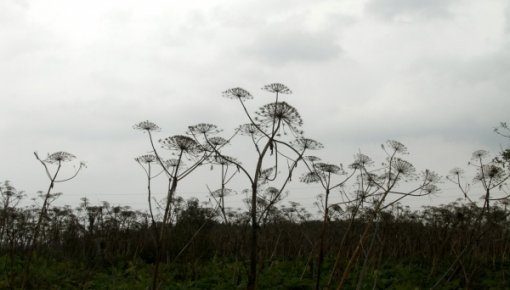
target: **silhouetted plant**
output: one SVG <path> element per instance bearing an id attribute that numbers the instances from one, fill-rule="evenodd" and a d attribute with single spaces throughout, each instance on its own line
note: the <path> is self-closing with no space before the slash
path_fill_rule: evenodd
<path id="1" fill-rule="evenodd" d="M 73 161 L 76 157 L 69 153 L 60 151 L 48 155 L 45 159 L 41 159 L 38 154 L 34 152 L 36 159 L 41 163 L 50 182 L 49 186 L 46 193 L 41 193 L 41 195 L 43 202 L 39 212 L 36 224 L 31 236 L 27 244 L 28 250 L 25 266 L 22 288 L 25 288 L 26 283 L 29 276 L 30 265 L 35 245 L 39 236 L 42 223 L 46 217 L 49 204 L 60 194 L 51 192 L 55 184 L 68 181 L 76 177 L 81 170 L 81 169 L 85 167 L 85 162 L 80 162 L 78 168 L 75 168 L 75 172 L 71 176 L 60 179 L 57 178 L 62 168 L 65 163 Z M 50 169 L 54 164 L 56 167 L 53 172 Z"/>
<path id="2" fill-rule="evenodd" d="M 258 237 L 259 225 L 282 198 L 285 187 L 292 178 L 292 174 L 298 163 L 303 157 L 304 152 L 308 149 L 313 149 L 314 141 L 302 139 L 302 132 L 300 128 L 303 122 L 300 115 L 295 108 L 284 102 L 279 102 L 279 94 L 290 94 L 291 92 L 285 85 L 276 83 L 264 86 L 264 90 L 275 94 L 274 102 L 264 105 L 256 113 L 254 118 L 248 111 L 244 102 L 253 97 L 249 92 L 241 88 L 232 88 L 223 92 L 223 96 L 239 101 L 250 123 L 241 125 L 236 133 L 249 136 L 257 153 L 254 172 L 250 173 L 246 167 L 235 159 L 225 159 L 246 176 L 250 183 L 249 193 L 251 234 L 249 241 L 250 249 L 250 262 L 247 289 L 255 289 L 257 276 L 258 250 Z M 225 157 L 223 153 L 219 150 L 208 135 L 195 129 L 189 132 L 197 139 L 201 137 L 216 156 Z M 269 187 L 268 183 L 275 182 L 281 168 L 280 158 L 286 158 L 288 165 L 287 175 L 283 177 L 281 185 L 277 187 Z M 298 140 L 296 145 L 283 139 L 282 136 L 287 134 Z M 274 159 L 272 166 L 264 167 L 263 163 L 271 154 Z M 284 154 L 279 145 L 296 156 L 291 158 Z"/>
<path id="3" fill-rule="evenodd" d="M 345 178 L 344 178 L 339 182 L 332 181 L 332 176 L 337 175 L 348 175 L 343 169 L 343 167 L 340 163 L 340 166 L 317 161 L 315 158 L 311 158 L 312 168 L 312 171 L 308 172 L 301 177 L 301 181 L 305 183 L 319 183 L 324 190 L 324 195 L 320 195 L 320 207 L 322 208 L 323 216 L 323 220 L 319 240 L 319 251 L 317 255 L 317 271 L 315 287 L 316 290 L 320 289 L 320 282 L 322 269 L 321 269 L 324 256 L 324 241 L 330 218 L 330 213 L 331 205 L 329 204 L 329 200 L 331 191 L 344 185 L 356 172 L 356 168 L 353 168 L 352 172 Z M 315 147 L 320 146 L 311 142 L 306 142 L 303 147 L 311 146 Z M 336 204 L 332 206 L 339 207 Z"/>
<path id="4" fill-rule="evenodd" d="M 156 163 L 157 159 L 155 155 L 151 154 L 145 154 L 147 155 L 142 155 L 136 158 L 135 159 L 135 160 L 143 169 L 146 174 L 147 178 L 148 203 L 150 216 L 152 223 L 154 227 L 156 226 L 156 222 L 154 216 L 152 204 L 152 199 L 151 184 L 152 179 L 158 176 L 162 173 L 163 173 L 163 170 L 161 170 L 157 173 L 153 175 L 152 170 L 152 164 Z"/>
<path id="5" fill-rule="evenodd" d="M 163 242 L 166 234 L 167 226 L 171 218 L 173 199 L 179 182 L 210 158 L 211 152 L 206 148 L 198 143 L 193 138 L 182 135 L 176 135 L 158 140 L 162 148 L 170 151 L 177 158 L 164 160 L 156 148 L 153 139 L 152 132 L 161 131 L 158 125 L 148 121 L 143 121 L 133 126 L 134 129 L 141 130 L 147 133 L 155 158 L 167 176 L 168 180 L 168 189 L 165 203 L 163 216 L 156 240 L 156 260 L 153 274 L 152 289 L 158 289 L 158 283 L 159 267 L 164 245 Z M 205 125 L 197 129 L 205 132 L 213 129 Z M 184 159 L 192 161 L 191 165 L 185 167 Z"/>
<path id="6" fill-rule="evenodd" d="M 372 213 L 358 242 L 346 265 L 337 289 L 342 289 L 350 273 L 351 269 L 361 250 L 376 219 L 380 217 L 382 211 L 387 208 L 395 204 L 404 198 L 410 196 L 425 196 L 433 193 L 438 190 L 436 185 L 439 181 L 439 176 L 430 170 L 426 170 L 419 175 L 416 174 L 414 166 L 409 162 L 401 158 L 401 155 L 408 154 L 407 148 L 401 142 L 391 140 L 381 147 L 386 152 L 386 159 L 381 168 L 370 169 L 371 162 L 369 158 L 362 154 L 358 154 L 354 163 L 354 166 L 359 168 L 362 173 L 359 177 L 370 185 L 370 191 L 362 190 L 363 194 L 356 198 L 372 198 L 373 209 L 371 209 Z M 399 186 L 409 181 L 413 181 L 414 185 L 412 189 L 408 190 L 398 190 Z M 365 253 L 366 258 L 369 254 L 376 236 L 374 233 L 368 249 Z M 358 281 L 363 281 L 364 270 L 362 270 Z M 386 201 L 389 195 L 396 196 L 394 200 Z M 378 227 L 374 228 L 377 232 Z"/>
<path id="7" fill-rule="evenodd" d="M 496 159 L 489 159 L 489 152 L 485 150 L 478 150 L 472 153 L 471 160 L 468 164 L 475 169 L 473 180 L 473 184 L 468 183 L 463 181 L 463 177 L 464 171 L 459 168 L 452 169 L 447 179 L 456 184 L 466 199 L 470 201 L 474 207 L 477 207 L 476 203 L 472 201 L 468 194 L 470 189 L 475 185 L 480 184 L 483 192 L 482 198 L 484 202 L 474 222 L 474 230 L 470 233 L 470 237 L 467 242 L 457 255 L 455 260 L 433 286 L 433 288 L 437 287 L 451 272 L 458 263 L 464 268 L 462 261 L 465 255 L 474 248 L 481 236 L 485 233 L 482 229 L 482 224 L 485 217 L 488 224 L 492 224 L 491 203 L 493 201 L 507 200 L 510 196 L 506 194 L 502 197 L 495 197 L 492 195 L 494 190 L 501 190 L 510 177 L 510 172 L 506 172 Z M 469 279 L 465 278 L 467 283 Z"/>

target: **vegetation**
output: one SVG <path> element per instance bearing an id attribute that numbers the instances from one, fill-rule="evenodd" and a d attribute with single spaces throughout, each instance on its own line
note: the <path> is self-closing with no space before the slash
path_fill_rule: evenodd
<path id="1" fill-rule="evenodd" d="M 68 177 L 59 177 L 64 164 L 76 158 L 67 152 L 56 152 L 43 159 L 36 154 L 50 181 L 47 191 L 38 195 L 42 203 L 20 208 L 20 201 L 27 196 L 7 181 L 0 184 L 0 289 L 384 289 L 508 289 L 510 284 L 510 231 L 508 181 L 510 174 L 510 161 L 508 148 L 493 158 L 484 150 L 475 151 L 469 164 L 473 171 L 467 178 L 463 169 L 455 168 L 445 179 L 458 187 L 461 199 L 447 205 L 427 206 L 415 211 L 402 204 L 404 198 L 429 196 L 439 191 L 440 176 L 427 168 L 420 172 L 405 158 L 409 151 L 401 142 L 390 140 L 382 146 L 386 156 L 378 162 L 359 152 L 349 165 L 335 164 L 310 155 L 308 151 L 322 149 L 322 144 L 305 136 L 300 128 L 303 122 L 297 110 L 279 98 L 292 92 L 286 86 L 276 83 L 264 86 L 263 90 L 275 98 L 251 115 L 245 103 L 253 96 L 242 88 L 225 90 L 224 96 L 239 102 L 246 121 L 227 137 L 219 136 L 222 131 L 216 125 L 205 123 L 189 126 L 185 135 L 175 135 L 155 141 L 155 135 L 162 130 L 154 122 L 144 121 L 133 126 L 146 134 L 151 153 L 134 158 L 146 174 L 148 211 L 139 211 L 123 206 L 113 206 L 108 203 L 92 204 L 85 197 L 77 208 L 52 206 L 52 202 L 60 194 L 52 192 L 56 184 L 76 178 L 85 163 L 80 163 Z M 210 198 L 206 203 L 193 198 L 185 200 L 177 194 L 183 180 L 193 180 L 193 171 L 206 164 L 218 178 L 218 189 L 208 187 Z M 316 203 L 320 216 L 314 215 L 297 203 L 287 200 L 286 187 L 296 174 L 303 183 L 318 183 L 323 190 Z M 227 187 L 234 178 L 245 182 L 246 208 L 235 210 L 228 205 L 228 196 L 237 191 Z M 247 138 L 253 148 L 252 155 L 230 156 L 240 137 Z M 164 201 L 154 199 L 151 185 L 162 177 L 168 183 L 168 190 Z M 510 138 L 505 122 L 494 131 L 505 138 Z"/>

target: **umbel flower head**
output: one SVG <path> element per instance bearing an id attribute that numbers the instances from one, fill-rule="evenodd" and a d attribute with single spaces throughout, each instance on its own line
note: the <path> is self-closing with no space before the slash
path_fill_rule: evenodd
<path id="1" fill-rule="evenodd" d="M 161 129 L 154 123 L 147 120 L 145 121 L 143 121 L 134 125 L 133 128 L 137 130 L 152 131 L 160 131 Z"/>
<path id="2" fill-rule="evenodd" d="M 353 169 L 359 169 L 372 165 L 373 163 L 372 159 L 368 156 L 364 154 L 360 153 L 357 153 L 354 157 L 354 162 L 349 166 Z"/>
<path id="3" fill-rule="evenodd" d="M 213 146 L 222 146 L 228 143 L 228 142 L 225 138 L 217 136 L 213 137 L 208 139 L 210 144 Z"/>
<path id="4" fill-rule="evenodd" d="M 48 163 L 55 163 L 68 162 L 73 160 L 77 157 L 72 154 L 65 152 L 61 151 L 50 154 L 49 153 L 47 157 L 44 161 Z"/>
<path id="5" fill-rule="evenodd" d="M 457 167 L 450 170 L 450 174 L 454 177 L 460 176 L 459 177 L 463 175 L 464 171 L 463 169 Z"/>
<path id="6" fill-rule="evenodd" d="M 392 167 L 395 172 L 395 174 L 408 175 L 413 174 L 415 171 L 415 169 L 413 165 L 407 161 L 404 160 L 399 158 L 396 158 L 393 160 Z"/>
<path id="7" fill-rule="evenodd" d="M 169 159 L 164 161 L 164 164 L 166 168 L 173 168 L 179 165 L 180 165 L 180 164 L 179 160 L 174 158 L 175 159 Z"/>
<path id="8" fill-rule="evenodd" d="M 240 125 L 238 129 L 239 134 L 249 136 L 255 136 L 261 133 L 254 124 L 250 123 L 248 123 L 246 124 Z"/>
<path id="9" fill-rule="evenodd" d="M 316 169 L 317 170 L 324 173 L 330 173 L 335 174 L 339 173 L 342 169 L 342 168 L 336 165 L 321 162 L 319 163 L 314 164 L 314 166 Z"/>
<path id="10" fill-rule="evenodd" d="M 322 160 L 318 157 L 314 156 L 305 156 L 304 159 L 308 161 L 313 163 Z"/>
<path id="11" fill-rule="evenodd" d="M 478 150 L 472 153 L 472 160 L 477 160 L 482 159 L 488 155 L 489 153 L 488 151 L 484 150 Z"/>
<path id="12" fill-rule="evenodd" d="M 394 152 L 402 154 L 408 154 L 407 148 L 405 145 L 398 141 L 392 140 L 388 140 L 386 143 L 388 147 L 392 149 Z M 381 145 L 383 148 L 384 150 L 384 145 Z"/>
<path id="13" fill-rule="evenodd" d="M 214 136 L 216 137 L 206 138 L 206 143 L 202 145 L 201 146 L 202 150 L 210 152 L 214 152 L 216 148 L 226 145 L 228 142 L 229 141 L 223 138 L 224 137 Z"/>
<path id="14" fill-rule="evenodd" d="M 175 150 L 190 154 L 195 154 L 199 152 L 201 147 L 195 140 L 187 136 L 179 135 L 175 135 L 158 141 L 161 143 L 162 147 L 171 150 Z"/>
<path id="15" fill-rule="evenodd" d="M 138 157 L 135 158 L 135 161 L 139 163 L 143 163 L 147 164 L 155 162 L 157 158 L 156 157 L 155 155 L 151 154 L 145 154 L 147 155 L 142 155 Z"/>
<path id="16" fill-rule="evenodd" d="M 476 176 L 474 177 L 475 181 L 480 181 L 489 179 L 493 180 L 497 183 L 505 178 L 503 168 L 493 164 L 486 164 L 477 169 L 478 170 Z"/>
<path id="17" fill-rule="evenodd" d="M 217 126 L 213 124 L 204 123 L 200 123 L 198 124 L 193 126 L 189 126 L 188 129 L 191 134 L 195 135 L 199 134 L 202 135 L 206 135 L 215 134 L 221 132 L 221 131 Z"/>
<path id="18" fill-rule="evenodd" d="M 300 177 L 300 181 L 308 184 L 311 183 L 315 183 L 320 181 L 320 175 L 315 172 L 307 172 Z"/>
<path id="19" fill-rule="evenodd" d="M 229 195 L 233 193 L 234 191 L 232 189 L 226 188 L 222 188 L 224 189 L 218 189 L 210 193 L 215 197 L 218 198 L 221 198 Z"/>
<path id="20" fill-rule="evenodd" d="M 324 146 L 319 142 L 312 139 L 306 138 L 299 138 L 292 142 L 292 145 L 294 145 L 294 146 L 301 150 L 316 150 L 324 148 Z"/>
<path id="21" fill-rule="evenodd" d="M 239 87 L 234 87 L 236 88 L 231 88 L 223 92 L 222 95 L 227 98 L 234 99 L 238 99 L 242 101 L 253 98 L 251 94 L 247 91 Z"/>
<path id="22" fill-rule="evenodd" d="M 213 157 L 212 162 L 222 165 L 226 165 L 234 163 L 239 164 L 239 162 L 233 157 L 228 156 L 224 155 L 217 155 Z"/>
<path id="23" fill-rule="evenodd" d="M 292 94 L 292 92 L 289 88 L 284 85 L 280 83 L 274 83 L 266 85 L 262 88 L 262 89 L 270 92 L 284 94 Z"/>
<path id="24" fill-rule="evenodd" d="M 258 119 L 262 124 L 269 125 L 273 123 L 273 121 L 280 122 L 284 125 L 286 125 L 296 132 L 298 127 L 302 126 L 303 121 L 298 111 L 292 106 L 285 102 L 278 103 L 272 103 L 262 106 L 256 114 L 260 117 Z"/>

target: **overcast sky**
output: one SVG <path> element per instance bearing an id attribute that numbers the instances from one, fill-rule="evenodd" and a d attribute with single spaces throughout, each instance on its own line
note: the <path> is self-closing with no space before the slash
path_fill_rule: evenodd
<path id="1" fill-rule="evenodd" d="M 137 1 L 1 0 L 0 8 L 0 180 L 7 179 L 30 196 L 47 187 L 46 175 L 31 153 L 36 150 L 42 155 L 56 151 L 69 151 L 88 163 L 88 168 L 74 180 L 55 188 L 64 194 L 57 203 L 77 205 L 80 197 L 87 196 L 94 202 L 107 201 L 142 209 L 146 207 L 144 174 L 132 158 L 150 151 L 146 135 L 132 129 L 133 124 L 149 118 L 163 129 L 157 137 L 183 134 L 188 126 L 201 122 L 215 123 L 229 133 L 239 124 L 246 122 L 237 102 L 221 97 L 221 92 L 236 85 L 249 90 L 256 97 L 247 104 L 252 111 L 271 100 L 260 88 L 271 82 L 283 82 L 295 92 L 286 99 L 303 115 L 305 135 L 323 143 L 326 149 L 316 154 L 331 162 L 348 164 L 357 151 L 380 158 L 380 144 L 389 139 L 399 140 L 408 146 L 411 160 L 418 169 L 430 168 L 445 176 L 452 167 L 465 167 L 473 150 L 485 149 L 495 153 L 509 143 L 491 131 L 500 121 L 510 121 L 510 0 L 438 0 L 232 1 Z M 179 193 L 182 197 L 205 196 L 208 169 L 182 184 Z M 290 186 L 290 198 L 310 207 L 319 189 L 296 183 Z M 446 203 L 461 196 L 445 181 L 443 192 L 432 200 L 411 201 L 417 204 Z"/>

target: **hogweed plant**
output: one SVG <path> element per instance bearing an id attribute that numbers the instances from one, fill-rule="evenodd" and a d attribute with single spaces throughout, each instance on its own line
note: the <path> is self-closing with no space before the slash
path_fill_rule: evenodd
<path id="1" fill-rule="evenodd" d="M 354 165 L 359 169 L 360 178 L 370 185 L 370 191 L 366 192 L 363 189 L 363 194 L 356 198 L 372 199 L 372 213 L 371 217 L 368 221 L 356 247 L 348 260 L 339 283 L 336 289 L 342 289 L 349 276 L 352 267 L 366 243 L 370 231 L 374 225 L 376 223 L 376 232 L 379 224 L 375 222 L 379 216 L 381 211 L 399 202 L 403 199 L 410 196 L 417 197 L 429 195 L 438 191 L 437 184 L 440 180 L 439 176 L 428 169 L 419 174 L 411 163 L 401 157 L 408 154 L 407 147 L 398 141 L 390 140 L 381 146 L 386 154 L 386 160 L 382 163 L 381 167 L 376 168 L 372 168 L 373 163 L 369 157 L 363 154 L 357 154 Z M 357 288 L 359 288 L 364 277 L 364 271 L 362 270 L 359 277 Z M 370 244 L 368 249 L 363 249 L 366 258 L 371 250 Z M 407 184 L 413 187 L 406 190 L 401 186 Z M 376 235 L 373 235 L 370 243 L 372 246 Z M 388 196 L 393 196 L 393 199 L 389 199 Z"/>
<path id="2" fill-rule="evenodd" d="M 469 195 L 469 191 L 475 189 L 480 189 L 483 193 L 481 197 L 483 204 L 479 213 L 475 220 L 475 226 L 468 242 L 458 254 L 456 254 L 456 259 L 444 273 L 436 282 L 432 288 L 437 287 L 453 270 L 455 265 L 460 262 L 466 254 L 474 248 L 484 233 L 481 229 L 484 219 L 490 225 L 492 221 L 491 208 L 491 202 L 498 201 L 506 201 L 510 198 L 510 194 L 506 193 L 504 187 L 510 178 L 510 170 L 505 170 L 505 166 L 508 161 L 505 157 L 505 151 L 501 154 L 500 158 L 496 157 L 491 159 L 487 150 L 477 150 L 472 153 L 471 159 L 467 164 L 474 169 L 475 173 L 471 183 L 464 180 L 465 176 L 464 170 L 458 167 L 451 170 L 447 178 L 451 182 L 457 185 L 459 189 L 464 196 L 474 207 L 479 207 Z M 493 197 L 495 191 L 503 194 L 505 196 Z M 506 137 L 502 131 L 494 130 L 499 134 Z M 502 123 L 501 128 L 507 129 L 506 123 Z"/>
<path id="3" fill-rule="evenodd" d="M 199 130 L 195 126 L 189 133 L 199 142 L 203 142 L 214 155 L 227 161 L 246 177 L 249 182 L 248 197 L 250 221 L 249 253 L 249 264 L 247 289 L 255 289 L 257 278 L 258 250 L 258 236 L 260 224 L 268 214 L 282 198 L 286 187 L 291 180 L 293 173 L 299 162 L 303 161 L 304 153 L 308 150 L 319 149 L 319 143 L 311 139 L 303 138 L 303 132 L 301 128 L 303 121 L 297 109 L 287 103 L 279 100 L 280 96 L 291 94 L 291 90 L 281 83 L 272 83 L 261 88 L 274 96 L 274 101 L 259 108 L 254 115 L 248 111 L 245 102 L 253 98 L 252 94 L 246 90 L 238 87 L 229 89 L 223 92 L 223 96 L 239 102 L 248 120 L 248 123 L 240 125 L 233 136 L 242 135 L 249 137 L 256 153 L 254 159 L 255 167 L 251 170 L 236 159 L 228 157 L 222 153 L 215 141 L 205 129 Z M 269 185 L 279 183 L 276 187 Z M 286 174 L 282 174 L 282 170 L 286 170 Z"/>
<path id="4" fill-rule="evenodd" d="M 163 207 L 163 217 L 155 238 L 156 250 L 156 258 L 151 286 L 154 290 L 158 288 L 159 267 L 164 249 L 164 240 L 166 236 L 166 231 L 171 220 L 172 206 L 178 184 L 182 180 L 190 174 L 210 158 L 211 151 L 207 149 L 207 145 L 200 144 L 191 137 L 183 135 L 176 135 L 158 140 L 161 148 L 171 153 L 174 158 L 164 159 L 160 153 L 156 148 L 152 133 L 161 130 L 159 126 L 149 121 L 143 121 L 133 126 L 134 129 L 143 131 L 148 134 L 150 144 L 155 161 L 159 164 L 168 179 L 168 188 L 164 206 Z M 185 160 L 191 161 L 190 165 L 185 164 Z M 149 175 L 149 184 L 152 177 Z M 150 203 L 150 196 L 149 199 L 149 207 L 152 207 Z"/>
<path id="5" fill-rule="evenodd" d="M 25 266 L 22 287 L 24 290 L 29 274 L 31 261 L 33 254 L 33 252 L 40 234 L 41 227 L 43 220 L 47 217 L 49 205 L 54 199 L 61 194 L 52 192 L 56 183 L 62 183 L 74 179 L 82 169 L 86 167 L 85 162 L 79 162 L 78 166 L 74 165 L 74 172 L 69 176 L 58 179 L 59 175 L 65 164 L 72 162 L 77 158 L 74 155 L 63 151 L 59 151 L 48 155 L 45 159 L 41 159 L 37 152 L 34 152 L 35 157 L 43 167 L 46 174 L 49 180 L 49 185 L 46 192 L 41 192 L 41 195 L 43 202 L 39 210 L 39 212 L 35 226 L 32 232 L 32 235 L 27 243 L 28 251 Z"/>
<path id="6" fill-rule="evenodd" d="M 142 168 L 146 174 L 147 178 L 147 182 L 148 202 L 149 212 L 151 220 L 153 227 L 157 225 L 154 216 L 152 202 L 152 195 L 151 186 L 152 180 L 165 171 L 160 169 L 159 173 L 153 174 L 153 164 L 157 162 L 156 156 L 152 154 L 146 154 L 135 158 L 135 160 Z"/>
<path id="7" fill-rule="evenodd" d="M 315 157 L 311 156 L 307 158 L 311 163 L 312 170 L 306 173 L 301 177 L 301 181 L 305 183 L 318 183 L 324 190 L 324 194 L 319 196 L 320 200 L 319 204 L 323 214 L 323 220 L 319 240 L 319 251 L 317 257 L 317 271 L 315 287 L 316 290 L 320 289 L 321 268 L 324 256 L 324 241 L 330 217 L 330 210 L 332 206 L 339 206 L 335 204 L 331 205 L 330 206 L 329 201 L 331 191 L 342 186 L 353 177 L 356 172 L 356 168 L 349 174 L 345 172 L 342 165 L 338 165 L 321 162 Z M 337 183 L 331 178 L 336 175 L 342 176 L 347 174 L 347 176 Z"/>

